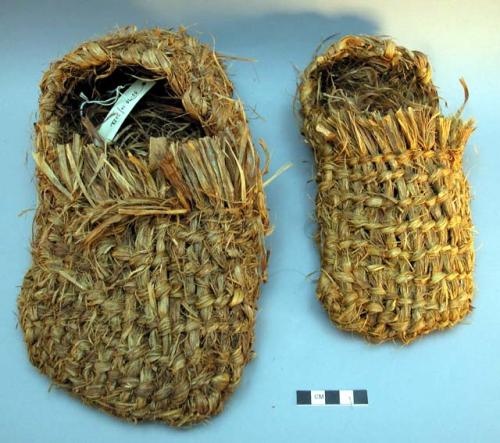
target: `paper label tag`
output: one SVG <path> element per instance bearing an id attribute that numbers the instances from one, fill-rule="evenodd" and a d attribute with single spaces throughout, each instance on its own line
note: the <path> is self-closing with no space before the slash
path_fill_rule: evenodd
<path id="1" fill-rule="evenodd" d="M 124 93 L 120 96 L 107 115 L 105 119 L 98 129 L 98 133 L 106 143 L 112 142 L 118 131 L 128 115 L 140 100 L 154 85 L 156 81 L 149 81 L 137 80 L 130 85 Z"/>

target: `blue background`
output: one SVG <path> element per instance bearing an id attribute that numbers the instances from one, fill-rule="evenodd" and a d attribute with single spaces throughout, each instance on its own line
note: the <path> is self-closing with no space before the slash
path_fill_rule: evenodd
<path id="1" fill-rule="evenodd" d="M 275 2 L 272 9 L 263 2 L 201 1 L 45 1 L 29 2 L 0 0 L 0 233 L 0 277 L 1 293 L 0 326 L 0 442 L 132 442 L 147 441 L 190 442 L 321 441 L 492 442 L 500 440 L 499 266 L 500 168 L 498 129 L 500 46 L 497 27 L 500 11 L 497 2 L 407 2 L 336 2 L 327 0 Z M 117 25 L 177 27 L 180 23 L 224 53 L 257 59 L 256 63 L 230 62 L 229 72 L 247 108 L 254 139 L 265 138 L 272 154 L 271 173 L 289 161 L 295 166 L 266 187 L 274 233 L 268 240 L 271 256 L 268 283 L 262 289 L 257 324 L 256 359 L 247 367 L 240 387 L 227 403 L 225 411 L 210 422 L 181 432 L 161 424 L 131 425 L 90 408 L 57 389 L 48 391 L 50 381 L 29 364 L 17 318 L 16 300 L 22 278 L 30 262 L 29 247 L 33 210 L 19 217 L 18 213 L 36 205 L 32 158 L 32 125 L 36 118 L 38 83 L 49 62 L 59 57 L 84 40 L 101 35 Z M 305 68 L 320 40 L 334 33 L 391 34 L 399 43 L 428 52 L 435 71 L 435 80 L 452 113 L 464 99 L 457 78 L 465 76 L 472 94 L 464 114 L 475 117 L 479 125 L 467 150 L 465 165 L 474 191 L 473 214 L 477 232 L 476 298 L 474 312 L 459 326 L 446 332 L 433 334 L 407 347 L 395 344 L 374 345 L 334 329 L 314 295 L 319 259 L 314 243 L 313 202 L 315 191 L 311 153 L 302 140 L 292 107 L 299 70 Z M 338 407 L 312 408 L 295 406 L 295 389 L 339 389 L 368 388 L 370 405 L 363 408 Z"/>

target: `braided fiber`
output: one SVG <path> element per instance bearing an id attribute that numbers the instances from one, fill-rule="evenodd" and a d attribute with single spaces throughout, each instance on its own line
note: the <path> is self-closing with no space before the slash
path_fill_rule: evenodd
<path id="1" fill-rule="evenodd" d="M 52 65 L 41 81 L 40 117 L 36 127 L 35 161 L 38 184 L 38 205 L 33 227 L 32 264 L 25 277 L 18 303 L 19 316 L 31 362 L 54 381 L 87 403 L 130 421 L 157 420 L 176 426 L 194 424 L 222 411 L 224 401 L 239 383 L 244 366 L 253 356 L 254 327 L 259 286 L 266 276 L 265 234 L 269 231 L 258 156 L 252 144 L 241 102 L 232 99 L 232 86 L 223 69 L 221 58 L 182 30 L 174 32 L 159 29 L 139 31 L 127 27 L 96 41 L 87 42 Z M 70 95 L 85 85 L 98 90 L 99 81 L 111 81 L 120 69 L 165 81 L 175 105 L 167 105 L 182 114 L 183 135 L 150 137 L 135 142 L 134 150 L 125 142 L 98 148 L 83 127 L 73 127 L 78 110 L 71 108 Z M 129 125 L 129 133 L 147 121 L 144 108 Z M 160 130 L 169 124 L 156 125 Z"/>
<path id="2" fill-rule="evenodd" d="M 316 293 L 333 322 L 341 329 L 359 333 L 371 341 L 378 342 L 397 339 L 407 344 L 421 335 L 456 324 L 470 312 L 473 293 L 473 266 L 474 260 L 469 187 L 462 169 L 462 153 L 474 126 L 471 121 L 461 122 L 459 113 L 449 118 L 440 114 L 437 92 L 431 80 L 431 70 L 425 55 L 396 46 L 391 40 L 347 35 L 313 60 L 304 72 L 299 91 L 303 117 L 303 135 L 313 148 L 317 170 L 316 214 L 319 225 L 318 241 L 321 252 L 321 272 Z"/>

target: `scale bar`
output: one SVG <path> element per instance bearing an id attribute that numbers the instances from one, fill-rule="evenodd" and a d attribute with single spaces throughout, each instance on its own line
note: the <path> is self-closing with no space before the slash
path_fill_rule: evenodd
<path id="1" fill-rule="evenodd" d="M 296 390 L 296 404 L 300 406 L 328 406 L 332 405 L 345 406 L 368 406 L 368 395 L 367 390 Z"/>

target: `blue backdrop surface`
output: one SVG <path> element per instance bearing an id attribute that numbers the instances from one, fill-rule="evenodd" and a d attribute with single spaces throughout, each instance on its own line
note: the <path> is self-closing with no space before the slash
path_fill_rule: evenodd
<path id="1" fill-rule="evenodd" d="M 69 442 L 244 442 L 266 441 L 435 442 L 495 442 L 500 438 L 500 342 L 498 280 L 500 269 L 500 242 L 498 232 L 500 213 L 500 156 L 497 139 L 499 91 L 496 81 L 500 67 L 500 43 L 496 27 L 500 12 L 498 2 L 417 2 L 419 7 L 394 1 L 366 2 L 305 1 L 297 0 L 271 2 L 189 1 L 16 1 L 0 1 L 0 145 L 3 151 L 0 166 L 0 279 L 2 302 L 0 313 L 0 441 L 8 443 Z M 264 138 L 272 152 L 271 173 L 289 161 L 295 166 L 270 184 L 266 189 L 274 232 L 268 240 L 271 256 L 268 283 L 262 288 L 256 331 L 256 359 L 247 366 L 240 388 L 227 403 L 225 411 L 210 422 L 182 432 L 159 424 L 131 425 L 94 410 L 56 389 L 48 391 L 49 381 L 30 365 L 17 321 L 16 300 L 22 278 L 30 262 L 29 245 L 33 212 L 17 215 L 36 204 L 32 158 L 32 125 L 36 118 L 38 83 L 46 66 L 84 40 L 106 33 L 115 26 L 131 24 L 141 27 L 187 25 L 189 30 L 224 53 L 257 59 L 253 62 L 231 62 L 228 67 L 238 94 L 246 105 L 254 140 Z M 477 268 L 475 310 L 460 326 L 443 333 L 432 334 L 406 348 L 395 344 L 374 345 L 334 329 L 314 295 L 319 260 L 314 241 L 313 201 L 315 190 L 311 153 L 301 138 L 292 106 L 297 84 L 297 71 L 304 68 L 321 40 L 335 33 L 391 34 L 399 43 L 428 53 L 435 71 L 435 80 L 452 113 L 463 101 L 458 77 L 465 76 L 472 94 L 464 115 L 475 117 L 479 125 L 467 150 L 465 163 L 474 193 L 473 214 L 476 230 Z M 296 389 L 340 389 L 368 388 L 370 405 L 363 408 L 300 408 L 294 405 Z"/>

